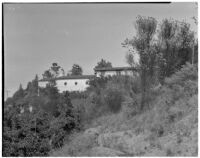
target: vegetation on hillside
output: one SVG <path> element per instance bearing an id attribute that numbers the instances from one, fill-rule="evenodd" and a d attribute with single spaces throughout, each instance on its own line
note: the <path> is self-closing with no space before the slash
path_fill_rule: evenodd
<path id="1" fill-rule="evenodd" d="M 123 46 L 128 48 L 129 52 L 126 58 L 129 65 L 137 68 L 139 75 L 129 76 L 111 76 L 94 78 L 90 80 L 88 89 L 84 92 L 69 92 L 59 93 L 54 83 L 50 84 L 45 88 L 38 88 L 37 76 L 33 81 L 28 83 L 27 88 L 23 89 L 21 85 L 12 98 L 8 98 L 4 105 L 3 156 L 45 156 L 49 155 L 58 156 L 197 156 L 198 152 L 197 141 L 198 130 L 197 132 L 198 118 L 197 114 L 198 100 L 198 45 L 188 23 L 184 22 L 180 22 L 172 19 L 164 19 L 160 24 L 154 17 L 148 17 L 138 16 L 136 23 L 136 35 L 131 39 L 127 39 L 123 42 Z M 82 75 L 82 68 L 78 65 L 74 65 L 72 69 L 72 75 Z M 112 67 L 112 64 L 102 59 L 95 68 Z M 139 55 L 139 63 L 135 63 L 134 58 L 135 53 Z"/>
<path id="2" fill-rule="evenodd" d="M 47 156 L 50 150 L 61 147 L 62 146 L 67 135 L 68 135 L 74 130 L 79 130 L 79 122 L 80 122 L 78 114 L 74 109 L 71 103 L 68 92 L 59 95 L 57 88 L 49 85 L 48 87 L 44 88 L 38 88 L 37 76 L 32 82 L 29 82 L 26 89 L 24 89 L 20 86 L 19 90 L 14 94 L 12 98 L 7 99 L 4 106 L 3 135 L 3 156 Z"/>
<path id="3" fill-rule="evenodd" d="M 74 133 L 69 141 L 61 149 L 51 152 L 51 156 L 197 156 L 198 154 L 198 107 L 198 86 L 197 82 L 198 78 L 197 69 L 197 65 L 192 65 L 188 63 L 179 71 L 178 71 L 170 77 L 165 79 L 164 84 L 158 89 L 151 89 L 146 101 L 148 101 L 148 108 L 147 108 L 141 112 L 140 107 L 141 94 L 140 86 L 137 92 L 133 90 L 138 88 L 136 87 L 126 89 L 124 82 L 118 83 L 120 82 L 111 81 L 113 86 L 125 91 L 125 98 L 122 102 L 120 110 L 116 112 L 108 109 L 100 111 L 98 117 L 96 116 L 98 107 L 90 103 L 88 99 L 84 103 L 82 99 L 81 103 L 77 101 L 73 103 L 82 105 L 79 107 L 85 108 L 83 120 L 89 120 L 84 122 L 85 127 L 85 131 Z M 110 82 L 109 80 L 105 87 L 109 86 Z"/>

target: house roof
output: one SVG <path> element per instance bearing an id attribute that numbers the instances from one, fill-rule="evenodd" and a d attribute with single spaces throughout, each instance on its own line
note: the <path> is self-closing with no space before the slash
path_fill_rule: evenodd
<path id="1" fill-rule="evenodd" d="M 112 67 L 110 68 L 94 68 L 94 71 L 120 71 L 131 70 L 135 70 L 136 72 L 136 68 L 130 67 Z"/>
<path id="2" fill-rule="evenodd" d="M 58 80 L 64 80 L 77 79 L 90 79 L 95 77 L 95 75 L 76 75 L 78 76 L 75 75 L 73 76 L 64 76 L 56 78 L 50 79 L 42 79 L 38 81 L 45 81 Z"/>

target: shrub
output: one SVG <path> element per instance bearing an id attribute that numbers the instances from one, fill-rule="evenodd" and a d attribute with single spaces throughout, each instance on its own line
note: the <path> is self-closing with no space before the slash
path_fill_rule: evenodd
<path id="1" fill-rule="evenodd" d="M 115 88 L 108 88 L 110 89 L 106 89 L 105 96 L 105 102 L 107 103 L 108 107 L 111 112 L 117 112 L 121 109 L 121 105 L 123 100 L 123 95 L 121 91 L 119 89 Z"/>
<path id="2" fill-rule="evenodd" d="M 13 106 L 8 109 L 10 110 L 4 110 L 4 117 L 3 124 L 4 122 L 3 141 L 3 156 L 47 156 L 49 152 L 52 148 L 57 148 L 62 146 L 64 142 L 64 138 L 68 135 L 75 129 L 79 129 L 80 120 L 78 114 L 73 107 L 68 93 L 59 94 L 57 88 L 48 86 L 47 88 L 40 89 L 40 96 L 37 96 L 37 92 L 32 91 L 32 90 L 31 85 L 29 83 L 29 88 L 23 92 L 24 96 L 20 95 L 23 89 L 17 91 L 15 97 L 12 98 Z M 32 111 L 28 110 L 30 105 L 32 106 Z M 23 112 L 22 113 L 21 108 L 24 108 Z"/>
<path id="3" fill-rule="evenodd" d="M 140 78 L 136 76 L 132 77 L 133 76 L 113 76 L 110 80 L 109 82 L 108 80 L 107 86 L 111 86 L 112 85 L 119 88 L 124 93 L 128 96 L 133 97 L 135 93 L 136 94 L 137 94 L 141 92 L 140 85 Z"/>
<path id="4" fill-rule="evenodd" d="M 187 84 L 187 81 L 191 81 L 191 80 L 193 81 L 198 79 L 198 72 L 197 65 L 193 65 L 189 63 L 186 63 L 186 65 L 183 65 L 182 69 L 174 74 L 169 78 L 166 78 L 165 83 L 169 86 L 171 87 L 176 84 L 181 85 L 183 86 L 186 82 Z"/>
<path id="5" fill-rule="evenodd" d="M 6 119 L 4 121 L 3 144 L 3 156 L 43 156 L 47 155 L 50 150 L 49 139 L 49 131 L 48 133 L 49 123 L 50 117 L 44 112 L 40 112 L 36 114 L 31 114 L 25 113 L 18 115 L 14 112 L 13 115 L 6 115 Z M 11 126 L 7 123 L 11 122 Z"/>
<path id="6" fill-rule="evenodd" d="M 166 156 L 174 156 L 174 154 L 169 147 L 166 152 Z"/>
<path id="7" fill-rule="evenodd" d="M 82 128 L 91 122 L 93 118 L 97 117 L 98 111 L 97 111 L 98 109 L 96 104 L 92 103 L 92 101 L 90 97 L 89 97 L 85 99 L 81 98 L 81 99 L 76 98 L 78 99 L 72 99 L 73 107 L 74 105 L 74 110 L 78 112 L 78 116 L 80 117 L 80 127 Z"/>
<path id="8" fill-rule="evenodd" d="M 71 99 L 86 99 L 88 97 L 88 93 L 87 92 L 83 92 L 75 91 L 74 92 L 70 92 L 69 95 Z"/>
<path id="9" fill-rule="evenodd" d="M 129 119 L 129 118 L 134 116 L 135 115 L 139 112 L 139 99 L 140 99 L 138 95 L 134 95 L 136 96 L 134 98 L 128 97 L 125 98 L 122 105 L 122 109 L 124 116 L 124 117 Z"/>

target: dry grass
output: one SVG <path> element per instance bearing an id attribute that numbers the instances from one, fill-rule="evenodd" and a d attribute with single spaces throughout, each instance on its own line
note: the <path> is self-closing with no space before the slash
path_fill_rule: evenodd
<path id="1" fill-rule="evenodd" d="M 196 70 L 191 72 L 193 68 L 189 66 L 189 68 L 186 67 L 178 73 L 167 80 L 166 85 L 152 94 L 151 98 L 153 98 L 150 103 L 152 105 L 145 111 L 138 113 L 135 100 L 126 98 L 125 102 L 123 104 L 122 109 L 123 110 L 116 114 L 108 113 L 97 118 L 94 118 L 87 128 L 101 126 L 101 134 L 106 133 L 116 133 L 130 131 L 134 138 L 142 136 L 141 143 L 135 142 L 134 147 L 136 149 L 145 147 L 142 145 L 149 144 L 139 153 L 136 154 L 139 156 L 198 156 L 198 102 L 197 79 L 195 75 Z M 96 139 L 87 136 L 87 138 L 80 135 L 75 137 L 68 145 L 71 149 L 75 151 L 75 155 L 79 155 L 83 156 L 92 147 L 97 145 L 93 139 Z M 66 149 L 66 145 L 58 154 L 60 156 L 65 155 L 65 156 L 74 154 Z M 120 146 L 120 144 L 113 145 L 108 143 L 108 147 Z M 119 148 L 113 150 L 125 150 Z M 111 139 L 111 143 L 113 143 Z M 134 152 L 132 156 L 134 156 Z"/>

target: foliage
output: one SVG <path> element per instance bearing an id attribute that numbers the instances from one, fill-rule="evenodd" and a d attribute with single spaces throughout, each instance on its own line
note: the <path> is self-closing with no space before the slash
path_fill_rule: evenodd
<path id="1" fill-rule="evenodd" d="M 72 91 L 74 92 L 70 92 L 69 95 L 70 99 L 73 99 L 71 100 L 76 99 L 78 98 L 79 99 L 86 99 L 88 97 L 88 93 L 84 91 L 82 92 L 76 91 Z"/>
<path id="2" fill-rule="evenodd" d="M 13 98 L 13 99 L 17 101 L 18 100 L 24 97 L 25 93 L 23 89 L 21 84 L 20 83 L 19 89 L 14 93 Z"/>
<path id="3" fill-rule="evenodd" d="M 53 76 L 50 72 L 49 70 L 46 70 L 43 75 L 44 80 L 45 79 L 49 79 L 53 78 Z"/>
<path id="4" fill-rule="evenodd" d="M 122 92 L 118 89 L 113 87 L 114 88 L 107 88 L 105 92 L 105 102 L 107 103 L 108 107 L 111 112 L 119 112 L 120 108 L 121 110 L 121 105 L 123 100 L 123 96 Z"/>
<path id="5" fill-rule="evenodd" d="M 65 74 L 64 69 L 57 65 L 59 64 L 56 63 L 52 63 L 52 65 L 49 70 L 46 70 L 43 75 L 43 79 L 50 79 L 55 78 L 60 76 L 64 76 Z"/>
<path id="6" fill-rule="evenodd" d="M 14 108 L 10 111 L 5 113 L 4 125 L 3 140 L 3 156 L 43 156 L 47 155 L 47 154 L 50 149 L 50 147 L 48 143 L 48 131 L 45 130 L 47 130 L 49 125 L 48 124 L 48 116 L 43 113 L 34 114 L 26 112 L 27 113 L 20 114 L 15 111 L 17 107 Z M 45 116 L 41 117 L 39 117 L 43 114 Z"/>
<path id="7" fill-rule="evenodd" d="M 64 69 L 59 66 L 58 65 L 57 63 L 53 63 L 51 67 L 42 74 L 43 78 L 44 79 L 48 80 L 48 84 L 51 86 L 55 86 L 56 84 L 55 78 L 57 78 L 65 75 Z"/>
<path id="8" fill-rule="evenodd" d="M 82 75 L 83 71 L 81 67 L 82 66 L 77 65 L 79 64 L 74 64 L 72 67 L 71 71 L 71 75 Z"/>
<path id="9" fill-rule="evenodd" d="M 138 67 L 138 63 L 134 60 L 136 60 L 135 57 L 135 52 L 131 51 L 133 52 L 129 51 L 126 55 L 125 58 L 127 63 L 132 67 Z"/>
<path id="10" fill-rule="evenodd" d="M 111 62 L 109 62 L 103 59 L 101 59 L 101 61 L 97 63 L 98 64 L 94 67 L 97 68 L 111 68 L 112 66 Z"/>
<path id="11" fill-rule="evenodd" d="M 134 49 L 126 56 L 128 64 L 134 64 L 133 59 L 134 57 L 133 50 L 137 51 L 140 57 L 140 62 L 138 66 L 138 70 L 140 70 L 141 84 L 142 93 L 141 102 L 141 110 L 144 107 L 146 98 L 149 94 L 149 90 L 155 85 L 159 83 L 164 84 L 165 78 L 170 76 L 174 73 L 181 69 L 183 65 L 187 62 L 197 63 L 198 62 L 197 58 L 198 54 L 197 48 L 199 46 L 195 43 L 194 34 L 190 29 L 189 23 L 176 21 L 172 19 L 164 19 L 157 29 L 157 22 L 154 18 L 150 17 L 144 17 L 138 16 L 135 26 L 136 30 L 136 36 L 131 39 L 126 39 L 122 45 L 128 48 L 131 46 Z"/>
<path id="12" fill-rule="evenodd" d="M 4 122 L 3 137 L 3 156 L 47 156 L 50 150 L 56 148 L 61 147 L 64 143 L 65 137 L 71 133 L 74 129 L 79 129 L 80 120 L 78 111 L 77 113 L 72 105 L 68 92 L 62 93 L 64 94 L 59 94 L 56 87 L 47 86 L 46 88 L 39 88 L 37 82 L 37 76 L 33 81 L 28 83 L 27 87 L 25 90 L 20 86 L 19 90 L 15 94 L 12 99 L 12 106 L 4 109 L 4 117 L 3 124 Z M 29 108 L 32 107 L 32 110 Z"/>
<path id="13" fill-rule="evenodd" d="M 136 22 L 135 27 L 137 32 L 135 37 L 131 40 L 126 40 L 123 45 L 128 47 L 129 46 L 131 45 L 134 49 L 136 49 L 140 56 L 140 67 L 139 67 L 141 79 L 142 98 L 141 101 L 141 111 L 144 107 L 146 94 L 148 89 L 148 83 L 152 84 L 151 83 L 151 81 L 154 75 L 154 70 L 156 63 L 156 59 L 157 59 L 156 55 L 155 46 L 153 42 L 153 38 L 156 31 L 157 23 L 157 22 L 154 18 L 150 17 L 145 18 L 147 17 L 138 16 Z"/>
<path id="14" fill-rule="evenodd" d="M 198 78 L 198 74 L 197 65 L 193 65 L 189 63 L 185 64 L 182 69 L 174 74 L 169 78 L 166 78 L 165 82 L 166 86 L 172 89 L 173 90 L 172 92 L 174 100 L 177 100 L 177 98 L 182 97 L 190 97 L 193 95 L 198 93 L 198 89 L 197 87 L 198 83 L 196 81 Z"/>
<path id="15" fill-rule="evenodd" d="M 197 65 L 193 65 L 189 63 L 186 63 L 186 65 L 183 65 L 182 69 L 171 76 L 171 78 L 166 78 L 165 82 L 168 86 L 172 86 L 176 84 L 180 84 L 181 85 L 185 84 L 185 83 L 193 80 L 197 80 L 198 78 L 198 72 Z"/>
<path id="16" fill-rule="evenodd" d="M 138 77 L 133 78 L 132 76 L 111 76 L 113 77 L 109 77 L 95 78 L 90 81 L 90 86 L 87 91 L 89 97 L 85 100 L 87 100 L 92 103 L 90 107 L 88 102 L 88 108 L 86 105 L 85 111 L 89 111 L 92 113 L 87 115 L 89 116 L 87 117 L 92 116 L 97 117 L 109 112 L 117 112 L 121 109 L 122 101 L 123 103 L 125 97 L 133 97 L 133 99 L 137 93 L 138 95 L 141 91 L 139 84 L 140 82 Z"/>
<path id="17" fill-rule="evenodd" d="M 131 97 L 135 94 L 139 94 L 141 91 L 140 84 L 139 86 L 140 82 L 140 77 L 138 76 L 125 76 L 121 75 L 123 76 L 114 76 L 108 81 L 107 86 L 107 87 L 111 86 L 109 87 L 116 87 L 123 92 L 126 96 L 130 96 Z"/>
<path id="18" fill-rule="evenodd" d="M 168 20 L 169 19 L 164 19 L 160 26 L 158 37 L 161 39 L 159 43 L 160 51 L 162 57 L 162 61 L 159 66 L 160 70 L 160 82 L 163 83 L 165 77 L 168 77 L 178 70 L 187 62 L 192 62 L 193 55 L 192 51 L 194 43 L 194 35 L 192 31 L 190 29 L 190 25 L 187 23 L 183 22 L 179 22 L 172 19 Z"/>

